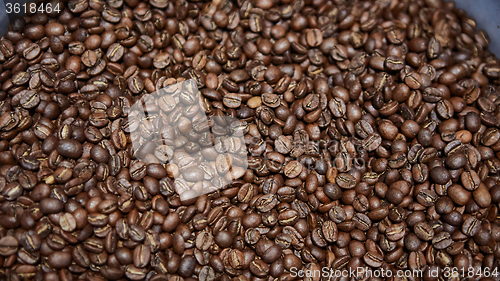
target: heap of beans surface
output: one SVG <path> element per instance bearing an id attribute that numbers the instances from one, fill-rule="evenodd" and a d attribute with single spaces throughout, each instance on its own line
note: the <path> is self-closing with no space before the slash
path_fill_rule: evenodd
<path id="1" fill-rule="evenodd" d="M 487 50 L 488 37 L 463 10 L 456 9 L 454 3 L 437 0 L 224 0 L 205 1 L 129 0 L 50 0 L 53 7 L 59 3 L 62 11 L 14 18 L 0 43 L 0 279 L 49 281 L 90 280 L 174 281 L 347 280 L 351 278 L 297 276 L 298 270 L 345 269 L 423 270 L 425 277 L 356 279 L 360 280 L 466 280 L 459 276 L 429 276 L 433 270 L 456 267 L 457 272 L 495 271 L 500 261 L 500 91 L 500 60 Z M 248 154 L 248 168 L 233 179 L 205 172 L 220 169 L 214 160 L 188 171 L 168 159 L 159 159 L 158 147 L 143 135 L 144 146 L 134 148 L 132 136 L 136 127 L 128 116 L 135 101 L 168 85 L 194 80 L 202 101 L 194 106 L 205 111 L 215 128 L 219 116 L 238 118 Z M 196 142 L 212 138 L 184 119 L 181 123 L 168 106 L 159 102 L 152 115 L 160 132 L 168 125 L 184 138 L 174 143 L 177 149 L 193 155 L 209 155 L 215 148 Z M 225 187 L 218 191 L 182 200 L 175 191 L 178 176 L 199 178 L 202 167 L 203 186 Z M 475 275 L 471 280 L 494 280 L 498 278 Z"/>

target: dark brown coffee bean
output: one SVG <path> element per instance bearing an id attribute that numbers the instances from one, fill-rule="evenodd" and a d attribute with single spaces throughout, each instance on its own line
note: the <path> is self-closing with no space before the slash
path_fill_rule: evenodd
<path id="1" fill-rule="evenodd" d="M 384 63 L 385 67 L 388 71 L 399 71 L 403 69 L 405 65 L 403 60 L 400 58 L 395 56 L 391 56 L 386 58 Z"/>
<path id="2" fill-rule="evenodd" d="M 322 228 L 322 232 L 325 239 L 327 241 L 331 243 L 335 242 L 338 238 L 338 232 L 336 224 L 332 221 L 327 221 L 323 224 Z"/>
<path id="3" fill-rule="evenodd" d="M 309 46 L 314 47 L 318 47 L 323 41 L 323 36 L 320 30 L 318 29 L 311 29 L 307 31 L 306 36 L 307 42 Z"/>
<path id="4" fill-rule="evenodd" d="M 475 236 L 479 231 L 481 227 L 480 225 L 480 221 L 474 217 L 473 216 L 469 216 L 468 218 L 464 220 L 462 227 L 462 233 L 470 237 Z"/>
<path id="5" fill-rule="evenodd" d="M 59 220 L 59 224 L 64 231 L 69 232 L 73 232 L 76 228 L 76 221 L 72 214 L 68 213 L 67 213 L 63 215 L 62 215 Z"/>
<path id="6" fill-rule="evenodd" d="M 82 149 L 82 145 L 78 141 L 70 139 L 66 140 L 60 140 L 57 147 L 57 152 L 61 155 L 65 157 L 72 158 L 77 158 L 81 156 L 83 151 Z"/>
<path id="7" fill-rule="evenodd" d="M 39 205 L 40 207 L 40 211 L 44 214 L 54 214 L 59 212 L 63 210 L 64 206 L 63 202 L 57 199 L 53 198 L 46 198 L 41 200 Z"/>
<path id="8" fill-rule="evenodd" d="M 432 240 L 432 242 L 433 246 L 437 249 L 443 249 L 451 245 L 452 241 L 448 232 L 444 232 L 444 231 L 436 234 Z"/>
<path id="9" fill-rule="evenodd" d="M 231 234 L 229 232 L 225 231 L 222 231 L 218 232 L 214 239 L 215 243 L 221 247 L 224 248 L 228 248 L 233 242 L 233 238 Z"/>
<path id="10" fill-rule="evenodd" d="M 225 96 L 224 95 L 223 101 L 225 106 L 229 108 L 238 108 L 241 104 L 241 97 L 238 96 L 240 95 L 234 94 L 229 94 Z"/>
<path id="11" fill-rule="evenodd" d="M 333 115 L 338 118 L 343 117 L 346 112 L 346 106 L 343 100 L 342 100 L 338 98 L 333 98 L 329 103 L 329 107 Z"/>
<path id="12" fill-rule="evenodd" d="M 360 213 L 357 213 L 353 218 L 354 223 L 357 228 L 363 231 L 367 231 L 370 228 L 372 223 L 369 217 L 364 214 Z"/>
<path id="13" fill-rule="evenodd" d="M 398 224 L 394 224 L 386 228 L 385 234 L 388 239 L 392 241 L 396 241 L 404 237 L 405 233 L 405 227 L 403 224 L 399 223 Z"/>
<path id="14" fill-rule="evenodd" d="M 434 231 L 430 225 L 428 223 L 424 222 L 420 222 L 415 225 L 414 230 L 415 234 L 422 240 L 427 241 L 431 240 L 434 236 Z"/>
<path id="15" fill-rule="evenodd" d="M 469 191 L 473 191 L 480 187 L 479 186 L 481 182 L 479 177 L 475 171 L 473 170 L 470 170 L 462 172 L 461 177 L 460 177 L 464 188 Z"/>
<path id="16" fill-rule="evenodd" d="M 383 261 L 383 256 L 381 253 L 373 251 L 369 251 L 363 256 L 363 260 L 367 263 L 366 264 L 372 267 L 379 267 L 382 265 Z"/>
<path id="17" fill-rule="evenodd" d="M 39 45 L 35 43 L 33 43 L 30 45 L 25 49 L 24 48 L 23 54 L 24 58 L 28 60 L 32 60 L 34 59 L 40 54 L 41 50 Z"/>
<path id="18" fill-rule="evenodd" d="M 282 250 L 281 246 L 274 244 L 274 245 L 267 249 L 262 256 L 262 260 L 267 263 L 270 264 L 274 262 L 280 258 L 282 254 Z"/>
<path id="19" fill-rule="evenodd" d="M 347 217 L 345 210 L 343 208 L 336 206 L 338 207 L 333 207 L 329 212 L 329 217 L 336 223 L 340 223 L 345 221 Z"/>
<path id="20" fill-rule="evenodd" d="M 397 270 L 435 270 L 439 268 L 492 268 L 497 254 L 493 243 L 499 239 L 497 219 L 500 188 L 498 183 L 500 138 L 496 81 L 500 76 L 497 59 L 487 50 L 489 40 L 474 21 L 448 3 L 414 1 L 393 13 L 377 13 L 380 7 L 371 2 L 356 6 L 355 1 L 333 1 L 335 5 L 305 1 L 279 3 L 266 0 L 199 4 L 190 1 L 72 0 L 58 4 L 60 11 L 13 18 L 8 32 L 0 40 L 0 197 L 0 236 L 1 276 L 25 279 L 70 280 L 75 277 L 100 280 L 234 280 L 294 279 L 292 268 L 314 272 L 324 266 L 337 270 L 361 268 L 363 263 L 375 269 L 391 263 Z M 300 280 L 316 280 L 320 277 L 300 276 Z M 432 9 L 433 17 L 426 16 L 426 9 Z"/>
<path id="21" fill-rule="evenodd" d="M 0 240 L 0 255 L 7 257 L 16 253 L 18 249 L 18 241 L 12 236 L 6 236 L 1 239 Z"/>
<path id="22" fill-rule="evenodd" d="M 356 183 L 356 179 L 350 174 L 346 173 L 343 173 L 338 175 L 336 180 L 338 185 L 342 188 L 347 189 L 351 189 L 355 187 Z"/>
<path id="23" fill-rule="evenodd" d="M 149 247 L 143 244 L 135 248 L 133 252 L 133 261 L 135 267 L 140 268 L 146 267 L 150 263 L 151 252 Z"/>
<path id="24" fill-rule="evenodd" d="M 430 190 L 421 190 L 417 195 L 417 201 L 424 206 L 428 207 L 433 206 L 438 198 L 437 194 L 434 191 Z"/>
<path id="25" fill-rule="evenodd" d="M 377 149 L 380 145 L 382 141 L 382 139 L 380 135 L 375 133 L 370 133 L 363 141 L 363 147 L 368 151 L 373 151 Z"/>
<path id="26" fill-rule="evenodd" d="M 72 260 L 71 255 L 69 252 L 57 251 L 52 253 L 48 256 L 47 263 L 50 266 L 57 269 L 66 268 L 70 265 Z"/>
<path id="27" fill-rule="evenodd" d="M 278 216 L 278 222 L 282 225 L 286 226 L 287 225 L 295 225 L 299 218 L 298 212 L 294 210 L 290 210 L 282 212 Z"/>
<path id="28" fill-rule="evenodd" d="M 125 275 L 128 279 L 132 280 L 137 281 L 141 280 L 145 278 L 147 274 L 147 270 L 138 268 L 133 265 L 127 265 L 125 269 Z"/>
<path id="29" fill-rule="evenodd" d="M 303 167 L 301 163 L 295 160 L 290 162 L 284 167 L 284 175 L 289 178 L 294 178 L 298 176 L 302 171 Z"/>

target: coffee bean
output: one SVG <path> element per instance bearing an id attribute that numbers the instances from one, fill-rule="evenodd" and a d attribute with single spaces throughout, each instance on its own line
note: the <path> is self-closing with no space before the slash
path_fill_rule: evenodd
<path id="1" fill-rule="evenodd" d="M 283 212 L 278 215 L 278 222 L 282 225 L 286 226 L 287 225 L 294 225 L 298 220 L 299 219 L 298 212 L 294 210 L 289 210 Z"/>
<path id="2" fill-rule="evenodd" d="M 306 36 L 308 45 L 312 47 L 318 47 L 323 41 L 323 36 L 320 30 L 318 29 L 311 29 L 307 31 Z"/>
<path id="3" fill-rule="evenodd" d="M 61 227 L 64 231 L 71 232 L 75 230 L 76 228 L 76 223 L 75 219 L 72 214 L 68 213 L 67 213 L 63 215 L 62 215 L 59 220 L 59 223 Z"/>
<path id="4" fill-rule="evenodd" d="M 233 242 L 233 238 L 231 234 L 229 232 L 225 231 L 221 231 L 216 235 L 214 239 L 215 243 L 221 247 L 224 248 L 228 248 Z"/>
<path id="5" fill-rule="evenodd" d="M 368 265 L 372 267 L 380 267 L 382 264 L 383 260 L 383 256 L 379 253 L 374 251 L 372 252 L 368 251 L 363 257 L 363 259 L 366 263 Z"/>
<path id="6" fill-rule="evenodd" d="M 481 228 L 479 220 L 478 221 L 475 217 L 469 216 L 463 223 L 462 228 L 462 232 L 466 235 L 470 237 L 471 237 L 477 234 Z"/>
<path id="7" fill-rule="evenodd" d="M 444 231 L 436 234 L 432 240 L 432 242 L 433 246 L 437 249 L 443 249 L 451 245 L 452 241 L 448 232 L 444 232 Z"/>
<path id="8" fill-rule="evenodd" d="M 281 257 L 282 253 L 282 248 L 278 245 L 274 244 L 274 245 L 267 249 L 262 256 L 262 260 L 267 263 L 270 264 L 277 260 Z"/>
<path id="9" fill-rule="evenodd" d="M 12 236 L 6 236 L 1 239 L 0 240 L 0 255 L 7 257 L 12 255 L 16 253 L 18 249 L 18 241 Z"/>
<path id="10" fill-rule="evenodd" d="M 448 170 L 441 166 L 439 166 L 432 169 L 431 168 L 430 175 L 431 177 L 436 183 L 441 184 L 445 184 L 450 180 L 450 176 Z"/>
<path id="11" fill-rule="evenodd" d="M 275 141 L 276 151 L 282 154 L 288 154 L 292 149 L 294 144 L 292 139 L 286 136 L 282 135 L 281 134 Z"/>
<path id="12" fill-rule="evenodd" d="M 82 145 L 78 141 L 71 139 L 67 139 L 69 140 L 63 140 L 59 141 L 57 148 L 57 152 L 61 155 L 65 157 L 72 158 L 77 158 L 81 156 L 83 152 Z"/>
<path id="13" fill-rule="evenodd" d="M 356 184 L 356 180 L 351 174 L 343 173 L 338 175 L 336 180 L 338 185 L 342 188 L 347 189 L 353 189 Z"/>
<path id="14" fill-rule="evenodd" d="M 386 58 L 384 64 L 385 64 L 385 68 L 390 71 L 399 71 L 403 69 L 405 64 L 404 65 L 404 61 L 400 58 L 395 56 L 391 56 Z"/>
<path id="15" fill-rule="evenodd" d="M 60 212 L 64 207 L 64 203 L 61 201 L 57 199 L 53 198 L 46 198 L 41 200 L 39 205 L 40 207 L 40 211 L 44 214 L 54 214 Z"/>
<path id="16" fill-rule="evenodd" d="M 331 243 L 335 242 L 338 238 L 338 232 L 336 224 L 332 221 L 326 221 L 324 225 L 323 223 L 322 230 L 322 232 L 324 236 L 325 240 Z"/>
<path id="17" fill-rule="evenodd" d="M 23 54 L 24 58 L 28 60 L 32 60 L 34 59 L 40 54 L 41 50 L 39 45 L 35 43 L 31 43 L 25 50 L 24 48 Z"/>
<path id="18" fill-rule="evenodd" d="M 147 266 L 149 264 L 150 260 L 151 253 L 150 248 L 143 244 L 135 248 L 133 252 L 133 261 L 134 265 L 138 268 L 143 268 Z"/>
<path id="19" fill-rule="evenodd" d="M 386 228 L 386 229 L 385 233 L 388 239 L 392 241 L 396 241 L 404 237 L 405 233 L 405 227 L 404 225 L 399 223 L 400 224 L 394 224 Z"/>
<path id="20" fill-rule="evenodd" d="M 343 117 L 346 112 L 346 106 L 344 102 L 344 101 L 338 98 L 333 98 L 329 103 L 329 107 L 333 115 L 338 118 Z"/>
<path id="21" fill-rule="evenodd" d="M 465 189 L 461 186 L 460 185 L 452 184 L 448 189 L 447 191 L 451 200 L 455 203 L 459 205 L 465 205 L 471 197 L 471 193 Z"/>
<path id="22" fill-rule="evenodd" d="M 448 4 L 435 1 L 411 1 L 407 10 L 393 9 L 391 15 L 380 16 L 374 3 L 364 3 L 362 11 L 351 1 L 334 6 L 319 2 L 225 1 L 203 4 L 189 1 L 75 0 L 59 4 L 61 11 L 13 18 L 10 30 L 0 40 L 1 81 L 0 102 L 0 228 L 0 253 L 4 270 L 0 276 L 17 276 L 27 279 L 69 280 L 75 276 L 107 280 L 215 280 L 292 279 L 293 269 L 315 272 L 323 265 L 335 270 L 367 266 L 367 270 L 390 264 L 399 269 L 432 271 L 440 268 L 493 268 L 499 227 L 496 219 L 500 192 L 497 175 L 500 170 L 497 90 L 494 81 L 500 77 L 498 62 L 487 49 L 488 37 L 476 28 L 477 23 Z M 422 18 L 427 8 L 434 12 L 432 20 Z"/>
<path id="23" fill-rule="evenodd" d="M 375 133 L 370 133 L 363 141 L 363 147 L 368 151 L 373 151 L 377 149 L 380 145 L 382 141 L 382 139 L 380 135 Z"/>
<path id="24" fill-rule="evenodd" d="M 145 278 L 147 273 L 147 270 L 138 268 L 133 265 L 127 265 L 125 269 L 125 275 L 128 279 L 133 280 L 141 280 Z"/>
<path id="25" fill-rule="evenodd" d="M 435 203 L 438 198 L 437 194 L 434 191 L 430 190 L 421 190 L 417 195 L 417 201 L 421 204 L 427 207 L 429 207 L 435 204 Z"/>
<path id="26" fill-rule="evenodd" d="M 439 102 L 442 98 L 442 93 L 439 89 L 431 87 L 429 87 L 423 90 L 422 94 L 424 101 L 431 102 Z"/>
<path id="27" fill-rule="evenodd" d="M 70 265 L 72 260 L 71 255 L 69 252 L 57 251 L 52 253 L 48 256 L 47 263 L 50 266 L 57 269 L 66 268 Z"/>
<path id="28" fill-rule="evenodd" d="M 414 227 L 415 234 L 422 240 L 427 241 L 431 240 L 434 236 L 434 231 L 430 225 L 428 223 L 424 222 L 418 222 Z"/>
<path id="29" fill-rule="evenodd" d="M 229 108 L 238 108 L 241 104 L 241 97 L 238 96 L 240 95 L 234 94 L 229 94 L 225 96 L 224 95 L 223 101 L 225 106 Z"/>
<path id="30" fill-rule="evenodd" d="M 468 170 L 470 171 L 466 171 L 462 172 L 461 176 L 461 180 L 464 188 L 469 191 L 473 191 L 477 189 L 479 186 L 481 182 L 479 177 L 475 171 L 473 170 Z"/>

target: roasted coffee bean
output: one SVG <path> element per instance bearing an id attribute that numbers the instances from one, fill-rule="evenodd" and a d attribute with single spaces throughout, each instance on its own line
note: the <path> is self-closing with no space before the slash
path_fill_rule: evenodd
<path id="1" fill-rule="evenodd" d="M 400 58 L 395 56 L 391 56 L 386 58 L 384 64 L 385 64 L 385 68 L 390 71 L 399 71 L 403 69 L 405 65 L 403 60 Z"/>
<path id="2" fill-rule="evenodd" d="M 149 247 L 143 244 L 135 248 L 133 252 L 133 261 L 134 265 L 138 268 L 142 268 L 146 267 L 149 263 L 150 262 L 151 252 Z"/>
<path id="3" fill-rule="evenodd" d="M 426 207 L 430 207 L 433 206 L 438 198 L 437 194 L 434 191 L 430 190 L 424 190 L 426 189 L 422 190 L 416 195 L 417 197 L 417 201 L 421 204 Z"/>
<path id="4" fill-rule="evenodd" d="M 36 107 L 40 102 L 40 96 L 36 92 L 32 90 L 28 90 L 21 94 L 21 96 L 20 103 L 23 108 L 27 109 L 31 109 Z"/>
<path id="5" fill-rule="evenodd" d="M 69 252 L 57 251 L 52 253 L 48 256 L 47 263 L 47 264 L 53 268 L 57 269 L 66 268 L 70 265 L 72 260 L 71 255 Z"/>
<path id="6" fill-rule="evenodd" d="M 431 240 L 434 236 L 434 231 L 433 229 L 428 223 L 424 222 L 418 222 L 414 227 L 414 231 L 417 236 L 422 240 L 427 241 Z"/>
<path id="7" fill-rule="evenodd" d="M 336 224 L 332 221 L 327 221 L 323 224 L 322 228 L 322 232 L 325 239 L 327 241 L 331 243 L 335 242 L 338 238 L 338 232 Z"/>
<path id="8" fill-rule="evenodd" d="M 76 228 L 76 221 L 72 214 L 68 213 L 66 213 L 60 217 L 59 222 L 61 229 L 62 229 L 67 232 L 71 232 L 75 230 Z"/>
<path id="9" fill-rule="evenodd" d="M 64 206 L 63 202 L 55 198 L 45 198 L 40 201 L 39 206 L 40 210 L 42 214 L 54 214 L 59 212 L 63 210 Z"/>
<path id="10" fill-rule="evenodd" d="M 0 255 L 7 257 L 12 255 L 16 253 L 18 249 L 18 241 L 12 236 L 6 236 L 1 239 L 0 240 Z"/>
<path id="11" fill-rule="evenodd" d="M 476 172 L 473 170 L 470 170 L 462 172 L 461 177 L 460 177 L 464 188 L 469 191 L 473 191 L 479 188 L 480 182 L 481 184 L 480 179 Z"/>
<path id="12" fill-rule="evenodd" d="M 308 45 L 312 47 L 318 47 L 323 41 L 323 35 L 319 29 L 311 29 L 307 31 L 306 36 Z"/>
<path id="13" fill-rule="evenodd" d="M 73 139 L 69 139 L 71 140 L 63 140 L 59 141 L 57 148 L 57 152 L 61 155 L 65 157 L 72 158 L 77 158 L 81 156 L 83 152 L 82 145 L 82 144 L 77 141 Z"/>
<path id="14" fill-rule="evenodd" d="M 298 176 L 302 171 L 303 167 L 301 163 L 297 161 L 294 160 L 287 164 L 284 168 L 284 175 L 289 178 L 294 178 Z"/>
<path id="15" fill-rule="evenodd" d="M 363 256 L 363 260 L 367 263 L 366 264 L 372 267 L 379 267 L 382 265 L 383 261 L 383 257 L 379 252 L 373 251 L 369 251 Z"/>
<path id="16" fill-rule="evenodd" d="M 241 97 L 237 94 L 227 94 L 223 99 L 224 105 L 229 108 L 236 108 L 240 107 L 241 103 Z"/>
<path id="17" fill-rule="evenodd" d="M 450 180 L 450 176 L 448 170 L 441 166 L 440 166 L 433 168 L 430 172 L 430 176 L 436 183 L 441 184 L 445 184 Z"/>
<path id="18" fill-rule="evenodd" d="M 40 236 L 37 232 L 33 230 L 29 230 L 29 231 L 23 233 L 20 238 L 20 242 L 21 246 L 28 251 L 33 252 L 39 250 L 41 246 L 41 241 L 42 243 Z"/>

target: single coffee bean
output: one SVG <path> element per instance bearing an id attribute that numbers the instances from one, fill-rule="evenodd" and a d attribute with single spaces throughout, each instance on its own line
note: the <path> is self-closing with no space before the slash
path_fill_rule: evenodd
<path id="1" fill-rule="evenodd" d="M 57 147 L 57 152 L 62 156 L 75 159 L 81 156 L 83 152 L 82 144 L 77 141 L 73 139 L 68 139 L 66 140 L 60 140 Z"/>
<path id="2" fill-rule="evenodd" d="M 39 205 L 40 207 L 40 211 L 44 214 L 54 214 L 59 212 L 63 210 L 64 206 L 63 202 L 57 199 L 53 198 L 46 198 L 41 200 Z"/>
<path id="3" fill-rule="evenodd" d="M 367 263 L 366 264 L 372 267 L 379 267 L 382 265 L 383 261 L 383 256 L 379 252 L 373 251 L 369 251 L 363 256 L 363 260 Z"/>
<path id="4" fill-rule="evenodd" d="M 480 224 L 479 220 L 472 216 L 470 216 L 463 222 L 462 229 L 462 233 L 470 237 L 475 236 L 479 231 L 481 227 Z"/>
<path id="5" fill-rule="evenodd" d="M 75 219 L 72 214 L 68 213 L 67 213 L 63 215 L 62 215 L 59 220 L 59 223 L 62 229 L 67 232 L 71 232 L 75 230 L 76 228 L 76 223 Z"/>
<path id="6" fill-rule="evenodd" d="M 473 170 L 468 170 L 470 171 L 466 171 L 462 172 L 461 177 L 460 177 L 464 188 L 469 191 L 473 191 L 477 189 L 479 186 L 481 182 L 479 177 L 475 171 Z"/>
<path id="7" fill-rule="evenodd" d="M 314 47 L 318 47 L 323 41 L 323 35 L 319 29 L 311 29 L 307 31 L 306 36 L 307 42 L 309 46 Z"/>
<path id="8" fill-rule="evenodd" d="M 450 176 L 448 170 L 445 168 L 441 166 L 439 166 L 430 170 L 430 176 L 436 183 L 441 184 L 445 184 L 450 180 Z"/>
<path id="9" fill-rule="evenodd" d="M 331 243 L 335 242 L 338 238 L 338 232 L 336 224 L 332 221 L 327 221 L 323 224 L 322 228 L 322 232 L 325 239 L 327 241 Z"/>
<path id="10" fill-rule="evenodd" d="M 221 1 L 203 4 L 190 1 L 69 0 L 50 11 L 12 18 L 8 32 L 0 39 L 0 202 L 0 236 L 1 276 L 22 279 L 71 280 L 76 277 L 99 280 L 235 280 L 294 279 L 293 269 L 317 273 L 323 265 L 337 271 L 354 268 L 377 269 L 391 263 L 398 270 L 436 271 L 440 268 L 493 268 L 496 262 L 495 242 L 500 240 L 496 203 L 500 202 L 498 105 L 500 100 L 496 82 L 500 76 L 498 62 L 488 49 L 489 38 L 465 12 L 452 8 L 454 4 L 436 1 L 410 1 L 407 12 L 377 14 L 380 7 L 371 0 L 358 7 L 355 1 L 335 1 L 335 6 L 307 1 Z M 430 8 L 433 12 L 432 20 L 422 15 Z M 316 275 L 299 278 L 310 280 L 322 279 Z"/>
<path id="11" fill-rule="evenodd" d="M 150 263 L 151 252 L 149 247 L 143 244 L 135 248 L 133 252 L 133 261 L 135 267 L 140 268 L 146 267 Z"/>
<path id="12" fill-rule="evenodd" d="M 71 255 L 69 252 L 58 251 L 51 253 L 48 257 L 47 262 L 50 267 L 58 269 L 65 268 L 66 268 L 70 265 L 72 260 Z"/>
<path id="13" fill-rule="evenodd" d="M 432 240 L 432 242 L 433 246 L 437 249 L 443 249 L 451 245 L 452 241 L 448 232 L 444 232 L 444 231 L 436 234 Z"/>
<path id="14" fill-rule="evenodd" d="M 428 223 L 424 222 L 418 222 L 414 227 L 414 231 L 417 236 L 422 240 L 427 241 L 431 240 L 434 236 L 434 231 L 432 228 Z"/>
<path id="15" fill-rule="evenodd" d="M 285 166 L 284 171 L 284 175 L 289 178 L 294 178 L 298 176 L 302 171 L 303 167 L 301 163 L 295 160 L 290 162 Z"/>

